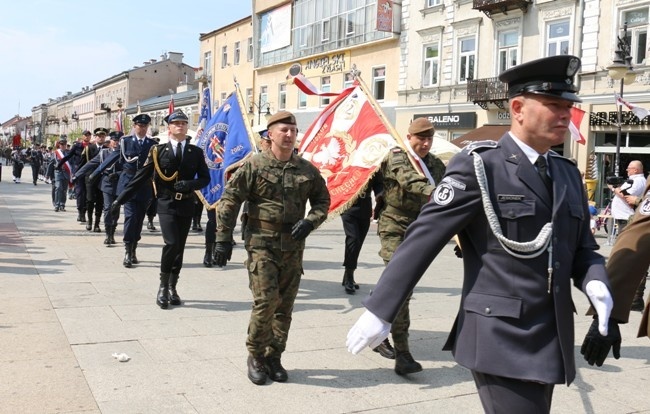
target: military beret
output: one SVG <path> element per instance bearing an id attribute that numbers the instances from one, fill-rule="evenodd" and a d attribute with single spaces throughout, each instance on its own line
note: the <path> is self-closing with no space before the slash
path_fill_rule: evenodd
<path id="1" fill-rule="evenodd" d="M 110 139 L 114 141 L 119 141 L 122 136 L 124 135 L 123 132 L 119 131 L 113 131 L 109 133 L 109 135 Z"/>
<path id="2" fill-rule="evenodd" d="M 169 123 L 177 121 L 181 121 L 188 122 L 189 120 L 187 116 L 182 110 L 178 109 L 177 109 L 170 114 L 164 118 L 165 122 L 169 124 Z"/>
<path id="3" fill-rule="evenodd" d="M 578 89 L 574 82 L 574 77 L 580 68 L 581 62 L 578 57 L 570 55 L 559 55 L 533 60 L 513 67 L 500 74 L 499 80 L 508 84 L 508 94 L 509 98 L 527 93 L 551 96 L 574 102 L 583 102 L 576 94 Z"/>
<path id="4" fill-rule="evenodd" d="M 86 129 L 84 131 L 83 129 L 82 135 L 86 136 L 88 135 L 92 135 L 91 131 L 90 131 Z"/>
<path id="5" fill-rule="evenodd" d="M 107 128 L 101 127 L 97 127 L 93 132 L 94 135 L 102 134 L 106 134 L 105 135 L 109 133 L 109 131 Z"/>
<path id="6" fill-rule="evenodd" d="M 67 143 L 67 137 L 65 135 L 61 135 L 58 140 L 57 142 L 62 143 Z"/>
<path id="7" fill-rule="evenodd" d="M 424 136 L 433 136 L 435 129 L 433 123 L 426 118 L 421 117 L 413 120 L 408 128 L 408 132 L 413 135 Z"/>
<path id="8" fill-rule="evenodd" d="M 271 116 L 267 122 L 267 129 L 271 127 L 272 124 L 277 123 L 281 123 L 295 125 L 297 124 L 295 117 L 291 112 L 287 111 L 280 111 Z"/>
<path id="9" fill-rule="evenodd" d="M 147 124 L 151 123 L 151 118 L 149 115 L 145 114 L 137 114 L 133 119 L 133 123 L 136 124 Z"/>

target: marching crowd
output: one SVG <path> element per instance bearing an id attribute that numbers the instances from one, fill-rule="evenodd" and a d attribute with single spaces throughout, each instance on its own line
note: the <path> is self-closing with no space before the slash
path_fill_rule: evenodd
<path id="1" fill-rule="evenodd" d="M 347 349 L 355 354 L 368 347 L 394 361 L 397 375 L 413 374 L 423 369 L 409 351 L 409 302 L 416 284 L 446 243 L 456 236 L 464 270 L 460 306 L 445 348 L 451 351 L 459 364 L 471 370 L 485 413 L 550 413 L 554 384 L 571 383 L 575 377 L 572 284 L 584 292 L 593 306 L 594 320 L 581 350 L 589 364 L 601 365 L 611 350 L 618 359 L 621 340 L 618 323 L 626 323 L 633 296 L 649 263 L 637 246 L 646 246 L 650 209 L 649 185 L 637 198 L 635 218 L 619 236 L 625 247 L 615 246 L 607 268 L 590 229 L 588 205 L 580 173 L 572 162 L 549 149 L 566 139 L 571 107 L 580 100 L 573 78 L 581 64 L 575 56 L 561 55 L 524 63 L 502 73 L 499 80 L 508 84 L 512 130 L 497 142 L 485 141 L 468 146 L 446 166 L 430 152 L 435 126 L 426 118 L 415 119 L 408 128 L 406 148 L 392 149 L 367 187 L 342 218 L 346 237 L 342 285 L 346 293 L 354 294 L 359 284 L 353 279 L 358 257 L 373 216 L 377 218 L 382 258 L 386 266 L 377 285 L 363 302 L 366 310 L 348 333 Z M 210 177 L 203 150 L 189 141 L 187 116 L 178 109 L 166 117 L 170 142 L 159 144 L 147 134 L 152 118 L 143 114 L 135 116 L 133 132 L 127 136 L 101 128 L 84 132 L 81 140 L 70 144 L 62 136 L 53 148 L 34 148 L 13 153 L 15 183 L 20 183 L 20 164 L 28 159 L 32 165 L 34 186 L 40 178 L 51 183 L 54 212 L 66 211 L 69 188 L 74 188 L 77 218 L 89 231 L 100 232 L 103 221 L 106 245 L 113 245 L 123 207 L 124 268 L 138 264 L 137 248 L 146 217 L 153 229 L 152 214 L 157 214 L 163 240 L 156 303 L 161 309 L 183 305 L 178 290 L 185 245 L 190 228 L 199 229 L 203 209 L 194 193 L 209 184 Z M 246 342 L 248 378 L 256 385 L 289 380 L 280 358 L 287 346 L 294 302 L 300 287 L 305 239 L 327 219 L 331 199 L 326 184 L 317 167 L 294 152 L 298 130 L 294 114 L 283 110 L 271 116 L 260 135 L 262 151 L 242 162 L 230 177 L 215 210 L 208 210 L 204 266 L 226 266 L 231 257 L 236 224 L 243 207 L 245 223 L 242 227 L 248 273 L 253 301 Z M 425 174 L 418 173 L 410 157 L 415 157 Z M 624 267 L 637 262 L 630 277 Z"/>

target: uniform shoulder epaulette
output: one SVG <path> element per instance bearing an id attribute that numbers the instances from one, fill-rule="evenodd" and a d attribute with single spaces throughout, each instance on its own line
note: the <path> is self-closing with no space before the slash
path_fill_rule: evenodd
<path id="1" fill-rule="evenodd" d="M 396 146 L 391 149 L 392 154 L 393 153 L 403 153 L 404 151 L 404 149 L 403 148 L 399 146 Z"/>
<path id="2" fill-rule="evenodd" d="M 574 166 L 577 166 L 577 161 L 571 158 L 567 158 L 552 150 L 549 150 L 548 153 L 549 156 L 553 157 L 553 159 L 562 160 L 569 162 Z"/>
<path id="3" fill-rule="evenodd" d="M 466 154 L 470 154 L 476 150 L 492 149 L 497 148 L 498 144 L 498 142 L 493 140 L 483 140 L 485 141 L 480 141 L 474 142 L 464 147 L 462 151 L 468 153 Z"/>

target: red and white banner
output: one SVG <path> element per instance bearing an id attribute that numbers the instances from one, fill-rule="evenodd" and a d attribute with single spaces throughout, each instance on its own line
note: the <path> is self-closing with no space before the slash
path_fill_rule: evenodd
<path id="1" fill-rule="evenodd" d="M 639 120 L 641 120 L 650 115 L 650 111 L 644 108 L 626 101 L 617 93 L 615 93 L 616 104 L 619 106 L 625 106 L 636 115 Z"/>
<path id="2" fill-rule="evenodd" d="M 292 78 L 293 83 L 303 92 L 308 95 L 329 96 L 337 96 L 341 93 L 333 92 L 329 92 L 321 91 L 306 78 L 301 73 Z"/>
<path id="3" fill-rule="evenodd" d="M 168 110 L 168 114 L 172 114 L 170 113 L 174 112 L 175 107 L 174 106 L 174 101 L 173 96 L 170 101 Z"/>
<path id="4" fill-rule="evenodd" d="M 69 185 L 70 187 L 72 184 L 72 172 L 70 163 L 67 160 L 62 166 L 63 169 L 68 173 Z M 55 149 L 55 156 L 57 161 L 60 161 L 63 157 L 64 159 L 65 155 L 61 149 L 57 149 L 56 151 Z"/>
<path id="5" fill-rule="evenodd" d="M 390 133 L 369 102 L 368 98 L 358 85 L 343 90 L 321 113 L 307 130 L 300 145 L 300 153 L 317 167 L 326 181 L 331 199 L 329 215 L 333 216 L 343 212 L 354 203 L 391 149 L 398 145 L 395 139 Z M 303 79 L 296 77 L 293 83 L 304 85 Z"/>
<path id="6" fill-rule="evenodd" d="M 571 118 L 569 126 L 569 129 L 572 139 L 577 142 L 584 145 L 586 141 L 584 137 L 580 131 L 580 126 L 585 113 L 585 111 L 581 109 L 576 107 L 571 107 Z"/>

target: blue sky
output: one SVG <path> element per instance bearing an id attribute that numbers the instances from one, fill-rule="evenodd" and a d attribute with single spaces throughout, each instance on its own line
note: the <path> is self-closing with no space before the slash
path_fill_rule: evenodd
<path id="1" fill-rule="evenodd" d="M 184 54 L 184 63 L 199 67 L 199 35 L 225 26 L 251 14 L 252 2 L 248 0 L 201 0 L 194 2 L 163 0 L 150 1 L 114 0 L 107 2 L 92 0 L 13 0 L 3 3 L 0 30 L 0 123 L 8 120 L 17 114 L 28 116 L 34 106 L 63 95 L 68 91 L 75 92 L 150 59 L 159 59 L 164 52 L 180 52 Z"/>

